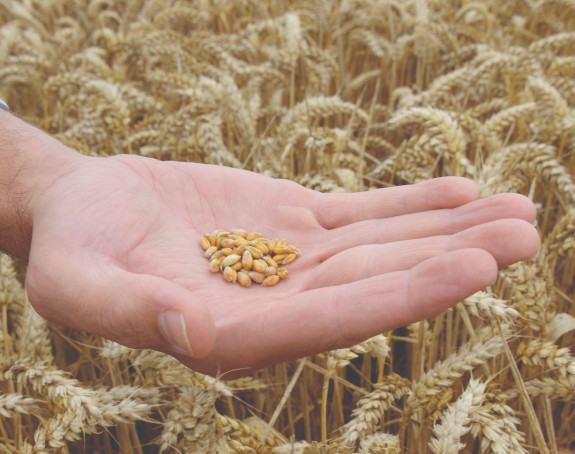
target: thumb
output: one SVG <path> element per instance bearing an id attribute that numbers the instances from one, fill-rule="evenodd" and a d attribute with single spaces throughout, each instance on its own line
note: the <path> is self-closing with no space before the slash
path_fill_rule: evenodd
<path id="1" fill-rule="evenodd" d="M 202 357 L 210 352 L 215 342 L 215 326 L 210 313 L 205 305 L 195 299 L 192 293 L 185 288 L 169 280 L 151 275 L 132 273 L 114 265 L 95 266 L 84 263 L 75 266 L 68 260 L 55 260 L 52 267 L 44 259 L 40 268 L 31 260 L 27 272 L 26 285 L 30 301 L 40 315 L 49 320 L 66 326 L 100 335 L 132 348 L 148 348 L 187 356 Z"/>

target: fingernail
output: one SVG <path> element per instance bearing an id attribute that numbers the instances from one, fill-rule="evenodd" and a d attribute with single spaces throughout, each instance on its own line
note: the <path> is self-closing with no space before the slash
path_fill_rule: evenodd
<path id="1" fill-rule="evenodd" d="M 190 356 L 194 356 L 194 353 L 191 347 L 187 333 L 185 321 L 182 314 L 174 311 L 167 311 L 162 313 L 158 317 L 158 325 L 161 332 L 166 341 L 171 344 L 176 352 Z"/>

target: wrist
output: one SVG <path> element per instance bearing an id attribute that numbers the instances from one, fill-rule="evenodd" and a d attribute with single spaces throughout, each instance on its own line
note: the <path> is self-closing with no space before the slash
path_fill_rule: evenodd
<path id="1" fill-rule="evenodd" d="M 0 161 L 3 165 L 0 169 L 0 250 L 24 261 L 28 260 L 33 227 L 33 214 L 35 206 L 39 199 L 59 178 L 75 169 L 86 157 L 65 146 L 54 138 L 6 111 L 0 109 Z"/>

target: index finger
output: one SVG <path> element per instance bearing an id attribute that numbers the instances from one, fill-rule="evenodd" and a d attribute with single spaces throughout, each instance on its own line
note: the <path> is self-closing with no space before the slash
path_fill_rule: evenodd
<path id="1" fill-rule="evenodd" d="M 431 210 L 457 207 L 479 198 L 479 191 L 474 182 L 466 178 L 458 177 L 442 177 L 411 185 L 399 186 L 381 189 L 360 193 L 317 193 L 313 201 L 312 210 L 319 224 L 326 229 L 333 229 L 357 222 L 372 219 L 378 219 Z"/>

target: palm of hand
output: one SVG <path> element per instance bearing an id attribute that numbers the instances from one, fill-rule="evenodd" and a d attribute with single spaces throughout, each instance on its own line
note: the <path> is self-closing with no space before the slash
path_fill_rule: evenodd
<path id="1" fill-rule="evenodd" d="M 488 225 L 449 251 L 444 235 L 503 217 L 497 210 L 473 215 L 462 215 L 458 225 L 447 210 L 477 197 L 468 182 L 453 181 L 427 201 L 407 204 L 397 187 L 388 199 L 374 193 L 363 198 L 318 194 L 294 183 L 227 168 L 184 163 L 168 163 L 127 156 L 95 160 L 56 183 L 42 199 L 34 213 L 34 228 L 27 285 L 35 308 L 47 318 L 80 329 L 85 329 L 133 347 L 153 348 L 169 352 L 194 369 L 212 374 L 234 369 L 259 367 L 268 363 L 349 345 L 382 331 L 433 314 L 493 281 L 497 268 L 491 255 L 478 247 L 488 250 L 496 243 L 495 233 L 504 234 L 517 226 Z M 290 266 L 290 277 L 275 287 L 265 288 L 254 285 L 248 289 L 225 282 L 220 275 L 210 273 L 198 241 L 203 233 L 218 228 L 242 228 L 263 233 L 267 238 L 285 238 L 302 250 L 302 256 Z M 186 356 L 165 342 L 156 324 L 158 313 L 172 309 L 183 314 L 191 346 L 202 358 Z M 491 254 L 503 265 L 532 253 L 536 238 L 528 232 L 526 243 Z M 511 216 L 528 220 L 533 215 L 524 200 Z M 475 268 L 468 273 L 460 267 L 463 253 L 475 260 Z M 458 187 L 460 194 L 446 195 L 446 189 Z M 509 213 L 510 202 L 500 204 L 500 211 Z"/>

